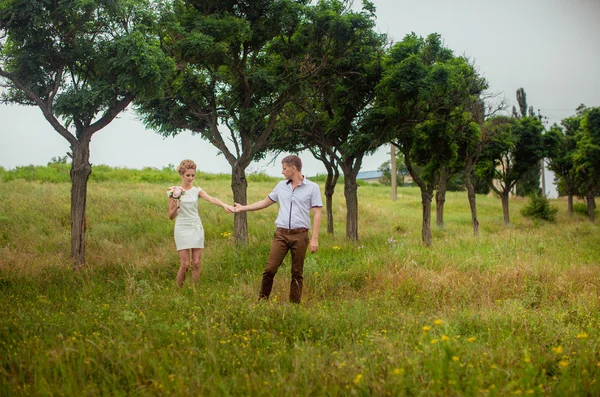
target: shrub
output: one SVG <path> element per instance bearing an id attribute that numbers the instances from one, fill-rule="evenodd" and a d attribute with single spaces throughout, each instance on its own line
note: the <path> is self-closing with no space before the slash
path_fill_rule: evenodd
<path id="1" fill-rule="evenodd" d="M 586 216 L 588 216 L 588 209 L 586 204 L 584 203 L 574 203 L 573 206 L 573 212 L 576 213 Z"/>
<path id="2" fill-rule="evenodd" d="M 579 203 L 573 203 L 573 212 L 584 216 L 587 217 L 589 216 L 588 211 L 588 207 L 586 203 L 577 202 Z M 595 216 L 598 216 L 598 212 L 599 213 L 598 209 L 595 209 L 594 212 Z"/>
<path id="3" fill-rule="evenodd" d="M 551 222 L 555 222 L 555 217 L 558 210 L 557 208 L 550 206 L 548 199 L 540 195 L 530 195 L 530 202 L 521 210 L 521 214 L 526 217 L 531 218 L 545 220 Z"/>

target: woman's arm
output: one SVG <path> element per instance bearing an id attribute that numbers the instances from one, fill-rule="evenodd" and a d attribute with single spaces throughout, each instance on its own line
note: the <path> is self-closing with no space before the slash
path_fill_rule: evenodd
<path id="1" fill-rule="evenodd" d="M 230 213 L 234 212 L 234 207 L 231 206 L 222 202 L 222 201 L 217 198 L 211 196 L 203 190 L 199 192 L 199 197 L 210 203 L 215 205 L 220 206 L 228 212 Z"/>
<path id="2" fill-rule="evenodd" d="M 169 198 L 169 204 L 168 211 L 169 219 L 172 220 L 176 217 L 179 207 L 179 201 L 172 198 Z"/>

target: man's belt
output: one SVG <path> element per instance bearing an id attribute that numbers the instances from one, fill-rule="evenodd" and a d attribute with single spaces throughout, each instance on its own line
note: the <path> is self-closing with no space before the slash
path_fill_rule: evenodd
<path id="1" fill-rule="evenodd" d="M 301 228 L 289 229 L 278 227 L 276 229 L 277 232 L 280 232 L 284 234 L 296 234 L 308 232 L 309 229 L 307 228 Z"/>

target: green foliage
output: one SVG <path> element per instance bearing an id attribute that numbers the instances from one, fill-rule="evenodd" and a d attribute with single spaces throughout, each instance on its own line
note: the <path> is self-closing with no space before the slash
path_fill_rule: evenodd
<path id="1" fill-rule="evenodd" d="M 231 164 L 245 164 L 244 169 L 253 160 L 263 158 L 267 149 L 266 143 L 281 108 L 298 92 L 299 66 L 304 54 L 297 32 L 304 13 L 303 1 L 282 0 L 276 1 L 251 0 L 244 3 L 214 0 L 205 2 L 174 1 L 172 8 L 163 13 L 159 26 L 164 33 L 163 50 L 178 66 L 163 97 L 149 100 L 142 98 L 136 101 L 138 111 L 147 125 L 163 135 L 175 135 L 184 130 L 191 130 L 217 147 Z M 230 151 L 224 140 L 235 140 L 236 150 Z"/>
<path id="2" fill-rule="evenodd" d="M 408 175 L 408 171 L 404 163 L 402 153 L 398 152 L 396 156 L 396 172 L 397 186 L 404 186 L 404 178 Z M 391 186 L 391 170 L 390 159 L 379 166 L 378 171 L 382 172 L 382 175 L 379 179 L 379 183 L 387 186 Z"/>
<path id="3" fill-rule="evenodd" d="M 173 240 L 173 223 L 167 219 L 167 203 L 163 183 L 89 183 L 87 269 L 73 273 L 68 257 L 69 183 L 49 184 L 17 180 L 4 182 L 0 194 L 0 326 L 0 395 L 22 396 L 43 395 L 241 395 L 262 396 L 285 395 L 468 395 L 599 395 L 600 318 L 598 252 L 600 241 L 599 226 L 578 217 L 568 217 L 562 205 L 555 223 L 537 224 L 516 214 L 513 228 L 503 228 L 499 220 L 502 212 L 497 198 L 478 196 L 480 236 L 474 239 L 465 194 L 448 192 L 445 229 L 434 234 L 435 244 L 426 249 L 420 242 L 420 189 L 400 187 L 397 202 L 389 201 L 389 188 L 379 185 L 361 186 L 360 227 L 365 231 L 359 243 L 350 243 L 341 235 L 320 234 L 320 251 L 306 257 L 303 303 L 299 305 L 288 304 L 290 262 L 288 257 L 276 277 L 271 301 L 257 302 L 257 292 L 272 236 L 277 208 L 249 213 L 250 238 L 246 246 L 236 246 L 231 235 L 233 216 L 203 201 L 199 204 L 206 235 L 201 281 L 195 286 L 174 287 L 179 260 Z M 231 201 L 230 181 L 224 179 L 206 180 L 199 174 L 197 183 L 214 196 Z M 264 198 L 273 186 L 272 181 L 250 183 L 249 201 Z M 346 209 L 341 204 L 334 208 L 334 219 L 341 219 Z M 515 199 L 514 205 L 518 210 L 526 203 Z"/>
<path id="4" fill-rule="evenodd" d="M 560 195 L 573 195 L 577 194 L 579 187 L 575 163 L 575 153 L 577 144 L 576 135 L 579 129 L 580 123 L 580 116 L 574 117 L 561 120 L 562 128 L 555 123 L 544 136 L 544 142 L 547 150 L 548 168 L 553 171 L 557 180 L 557 184 Z"/>
<path id="5" fill-rule="evenodd" d="M 459 172 L 453 176 L 448 180 L 446 188 L 447 188 L 447 191 L 464 191 L 466 190 L 464 180 L 464 172 Z"/>
<path id="6" fill-rule="evenodd" d="M 545 197 L 541 195 L 530 195 L 529 199 L 529 203 L 521 210 L 521 214 L 526 217 L 531 218 L 552 222 L 556 222 L 556 214 L 558 211 L 558 209 L 550 205 L 549 200 Z"/>
<path id="7" fill-rule="evenodd" d="M 413 33 L 392 47 L 384 63 L 384 75 L 378 87 L 378 104 L 371 113 L 371 121 L 376 125 L 381 122 L 391 133 L 391 137 L 399 146 L 406 157 L 405 162 L 419 167 L 421 174 L 412 176 L 419 185 L 422 179 L 425 184 L 436 179 L 434 172 L 452 164 L 458 159 L 458 141 L 455 135 L 459 129 L 457 124 L 468 123 L 470 116 L 462 110 L 488 86 L 486 82 L 464 58 L 454 56 L 451 50 L 443 46 L 441 37 L 435 33 L 423 39 Z"/>
<path id="8" fill-rule="evenodd" d="M 153 13 L 150 3 L 143 0 L 127 1 L 123 0 L 104 2 L 71 0 L 54 3 L 38 0 L 16 0 L 5 3 L 0 13 L 0 30 L 6 34 L 6 44 L 0 54 L 4 70 L 2 75 L 10 81 L 9 88 L 3 95 L 6 101 L 39 106 L 39 101 L 51 104 L 53 115 L 80 129 L 93 123 L 102 115 L 116 109 L 116 103 L 129 95 L 148 97 L 160 95 L 165 81 L 174 65 L 159 49 L 157 37 L 152 34 Z"/>
<path id="9" fill-rule="evenodd" d="M 499 183 L 499 187 L 493 187 L 498 194 L 509 191 L 533 168 L 538 164 L 545 154 L 545 149 L 542 134 L 544 127 L 538 118 L 532 117 L 514 118 L 510 119 L 504 116 L 497 116 L 487 120 L 484 127 L 490 139 L 477 166 L 478 175 L 489 180 L 496 179 Z"/>
<path id="10" fill-rule="evenodd" d="M 577 177 L 585 187 L 586 196 L 593 198 L 600 189 L 600 107 L 586 109 L 583 113 L 579 132 L 577 134 L 577 149 L 574 155 L 575 166 L 577 171 Z"/>
<path id="11" fill-rule="evenodd" d="M 523 197 L 531 195 L 542 195 L 542 189 L 540 184 L 541 172 L 541 168 L 539 163 L 533 165 L 529 170 L 525 172 L 518 182 L 516 184 L 516 195 Z"/>
<path id="12" fill-rule="evenodd" d="M 581 215 L 588 216 L 588 209 L 587 204 L 577 202 L 579 203 L 573 203 L 573 212 Z"/>
<path id="13" fill-rule="evenodd" d="M 175 184 L 180 183 L 180 178 L 173 167 L 165 167 L 161 169 L 146 167 L 142 169 L 131 169 L 119 167 L 112 167 L 104 165 L 95 165 L 92 173 L 90 177 L 90 181 L 99 182 L 112 182 L 135 183 L 145 182 L 154 183 Z M 70 182 L 70 173 L 71 165 L 60 162 L 52 162 L 47 166 L 19 166 L 14 169 L 0 172 L 0 181 L 5 182 L 19 180 L 24 180 L 30 182 L 61 183 L 65 183 Z M 198 172 L 196 177 L 200 180 L 212 180 L 229 181 L 232 177 L 228 174 L 211 174 Z M 276 180 L 274 178 L 259 174 L 255 176 L 250 176 L 249 180 L 257 181 L 262 180 Z"/>
<path id="14" fill-rule="evenodd" d="M 491 190 L 488 181 L 485 177 L 481 177 L 477 172 L 473 172 L 471 177 L 475 192 L 474 193 L 487 195 L 490 191 Z"/>

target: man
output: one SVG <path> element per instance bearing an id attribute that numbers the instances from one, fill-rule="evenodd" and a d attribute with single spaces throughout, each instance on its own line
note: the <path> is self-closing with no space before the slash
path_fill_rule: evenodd
<path id="1" fill-rule="evenodd" d="M 235 212 L 252 211 L 263 209 L 275 203 L 279 203 L 279 213 L 275 222 L 276 231 L 272 241 L 268 260 L 263 273 L 259 299 L 268 299 L 271 292 L 274 278 L 288 251 L 291 251 L 292 261 L 290 295 L 290 302 L 300 303 L 302 293 L 304 260 L 309 243 L 308 232 L 310 228 L 310 211 L 313 210 L 314 224 L 310 246 L 311 254 L 318 250 L 318 236 L 320 227 L 322 202 L 319 185 L 306 179 L 302 173 L 302 161 L 297 155 L 289 155 L 282 160 L 282 173 L 286 180 L 279 182 L 272 192 L 264 199 L 248 205 L 242 205 L 235 203 Z"/>

